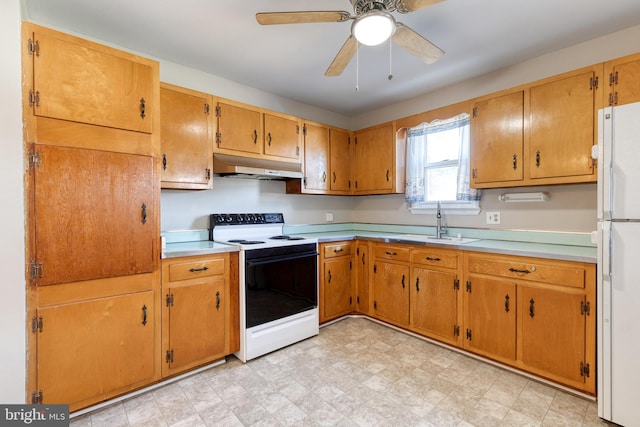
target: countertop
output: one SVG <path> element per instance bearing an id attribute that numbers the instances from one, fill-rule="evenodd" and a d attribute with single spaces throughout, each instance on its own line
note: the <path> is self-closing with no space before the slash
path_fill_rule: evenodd
<path id="1" fill-rule="evenodd" d="M 286 226 L 286 234 L 318 239 L 318 243 L 323 243 L 343 240 L 366 239 L 380 242 L 410 244 L 420 246 L 436 247 L 488 253 L 492 253 L 592 263 L 597 263 L 597 247 L 589 242 L 588 233 L 578 233 L 510 231 L 474 230 L 466 229 L 450 229 L 450 235 L 455 236 L 459 234 L 466 238 L 479 239 L 468 243 L 457 244 L 454 237 L 447 243 L 432 241 L 427 242 L 408 240 L 406 234 L 432 235 L 434 231 L 427 227 L 414 227 L 356 224 L 336 224 L 332 226 Z M 168 231 L 161 233 L 165 242 L 162 254 L 162 258 L 170 258 L 230 252 L 237 252 L 239 247 L 208 241 L 208 230 Z"/>

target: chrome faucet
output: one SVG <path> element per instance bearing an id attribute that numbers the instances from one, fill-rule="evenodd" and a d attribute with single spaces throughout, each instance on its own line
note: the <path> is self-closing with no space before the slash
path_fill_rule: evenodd
<path id="1" fill-rule="evenodd" d="M 442 215 L 441 210 L 440 201 L 437 201 L 436 216 L 436 239 L 441 239 L 443 234 L 447 232 L 446 225 L 442 225 Z"/>

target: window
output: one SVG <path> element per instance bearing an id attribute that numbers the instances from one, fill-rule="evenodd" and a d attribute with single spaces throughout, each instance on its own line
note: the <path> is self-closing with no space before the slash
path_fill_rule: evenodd
<path id="1" fill-rule="evenodd" d="M 479 214 L 480 191 L 471 189 L 469 185 L 469 140 L 470 124 L 469 115 L 465 113 L 445 120 L 435 120 L 406 130 L 407 146 L 407 170 L 405 196 L 413 213 L 427 213 L 434 209 L 438 200 L 449 213 L 466 214 Z"/>

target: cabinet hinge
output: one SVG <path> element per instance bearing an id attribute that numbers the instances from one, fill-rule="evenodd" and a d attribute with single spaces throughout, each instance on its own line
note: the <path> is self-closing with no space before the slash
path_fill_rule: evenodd
<path id="1" fill-rule="evenodd" d="M 175 305 L 174 304 L 174 295 L 172 294 L 167 294 L 166 297 L 166 305 L 167 307 Z"/>
<path id="2" fill-rule="evenodd" d="M 208 103 L 204 103 L 204 113 L 208 115 L 210 114 L 210 105 Z"/>
<path id="3" fill-rule="evenodd" d="M 165 362 L 168 363 L 173 363 L 174 359 L 173 350 L 168 350 L 166 351 Z"/>
<path id="4" fill-rule="evenodd" d="M 307 184 L 307 179 L 306 175 L 303 179 L 303 184 L 306 188 Z"/>
<path id="5" fill-rule="evenodd" d="M 28 41 L 28 49 L 29 55 L 34 55 L 39 56 L 40 50 L 39 41 L 34 41 L 30 38 Z"/>
<path id="6" fill-rule="evenodd" d="M 466 329 L 466 339 L 471 340 L 472 340 L 472 331 L 470 329 Z"/>
<path id="7" fill-rule="evenodd" d="M 459 279 L 455 279 L 454 282 L 454 290 L 459 290 Z"/>
<path id="8" fill-rule="evenodd" d="M 44 391 L 40 390 L 37 392 L 33 391 L 31 397 L 31 403 L 34 404 L 42 404 L 43 398 L 43 392 Z"/>
<path id="9" fill-rule="evenodd" d="M 615 73 L 611 73 L 609 77 L 609 82 L 610 86 L 617 84 L 618 84 L 618 72 L 616 71 Z"/>
<path id="10" fill-rule="evenodd" d="M 466 284 L 466 290 L 467 292 L 471 292 L 472 290 L 471 282 L 469 281 L 467 281 Z"/>
<path id="11" fill-rule="evenodd" d="M 215 139 L 216 139 L 216 143 L 219 145 L 221 142 L 221 134 L 220 132 L 216 132 Z"/>
<path id="12" fill-rule="evenodd" d="M 377 266 L 378 265 L 374 264 L 373 269 L 374 273 L 377 273 Z"/>
<path id="13" fill-rule="evenodd" d="M 358 141 L 357 137 L 354 137 L 354 145 L 357 145 Z"/>
<path id="14" fill-rule="evenodd" d="M 349 305 L 352 305 L 352 298 L 350 295 L 349 300 Z"/>
<path id="15" fill-rule="evenodd" d="M 590 315 L 590 303 L 588 302 L 581 301 L 580 304 L 581 305 L 580 310 L 581 315 Z"/>
<path id="16" fill-rule="evenodd" d="M 28 154 L 28 158 L 29 168 L 31 169 L 34 167 L 39 167 L 41 164 L 41 160 L 40 153 L 36 152 L 32 149 L 30 149 Z"/>
<path id="17" fill-rule="evenodd" d="M 205 178 L 206 180 L 210 180 L 211 178 L 211 170 L 210 168 L 206 168 L 205 171 Z"/>
<path id="18" fill-rule="evenodd" d="M 299 135 L 300 133 L 300 126 L 298 125 L 296 125 L 296 134 Z"/>
<path id="19" fill-rule="evenodd" d="M 39 108 L 40 96 L 39 91 L 35 91 L 31 90 L 29 92 L 29 107 L 33 107 L 34 105 Z"/>
<path id="20" fill-rule="evenodd" d="M 32 333 L 41 332 L 43 331 L 43 317 L 41 316 L 38 317 L 34 316 L 32 318 Z"/>
<path id="21" fill-rule="evenodd" d="M 616 105 L 618 101 L 618 93 L 616 92 L 612 92 L 614 93 L 610 93 L 609 98 L 609 105 Z"/>
<path id="22" fill-rule="evenodd" d="M 356 298 L 357 305 L 358 304 L 360 304 L 360 299 L 358 295 Z"/>
<path id="23" fill-rule="evenodd" d="M 348 188 L 351 189 L 351 180 L 349 180 L 348 183 Z"/>
<path id="24" fill-rule="evenodd" d="M 221 109 L 219 105 L 215 107 L 215 113 L 216 117 L 220 117 L 221 115 Z"/>
<path id="25" fill-rule="evenodd" d="M 474 168 L 472 170 L 472 177 L 473 179 L 477 179 L 477 170 L 478 169 Z"/>
<path id="26" fill-rule="evenodd" d="M 590 80 L 589 86 L 590 90 L 593 90 L 598 88 L 599 84 L 599 79 L 596 75 L 596 77 L 591 77 Z"/>
<path id="27" fill-rule="evenodd" d="M 306 136 L 307 134 L 307 129 L 306 125 L 307 124 L 303 125 L 303 136 Z"/>
<path id="28" fill-rule="evenodd" d="M 590 365 L 587 363 L 580 362 L 580 375 L 586 377 L 587 379 L 590 375 Z"/>
<path id="29" fill-rule="evenodd" d="M 300 148 L 298 145 L 296 148 L 296 155 L 299 156 L 300 154 Z"/>
<path id="30" fill-rule="evenodd" d="M 472 117 L 475 118 L 476 118 L 478 114 L 478 110 L 477 107 L 473 107 L 472 112 Z"/>
<path id="31" fill-rule="evenodd" d="M 374 300 L 373 305 L 374 310 L 377 309 L 377 301 Z"/>
<path id="32" fill-rule="evenodd" d="M 454 326 L 453 330 L 454 329 L 453 333 L 455 337 L 458 337 L 460 334 L 460 326 L 458 325 L 454 325 Z"/>
<path id="33" fill-rule="evenodd" d="M 42 278 L 43 274 L 43 265 L 42 263 L 38 263 L 37 264 L 35 260 L 31 260 L 29 267 L 30 274 L 30 278 L 32 281 L 38 278 Z"/>
<path id="34" fill-rule="evenodd" d="M 349 135 L 348 140 L 348 145 L 352 144 L 351 143 L 351 138 Z"/>
<path id="35" fill-rule="evenodd" d="M 350 261 L 350 270 L 352 270 L 352 261 Z"/>

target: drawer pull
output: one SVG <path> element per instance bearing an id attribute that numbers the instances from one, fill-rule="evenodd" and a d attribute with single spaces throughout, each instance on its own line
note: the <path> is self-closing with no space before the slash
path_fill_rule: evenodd
<path id="1" fill-rule="evenodd" d="M 529 274 L 532 272 L 528 270 L 527 269 L 523 270 L 521 270 L 513 268 L 509 268 L 509 271 L 516 273 L 525 274 Z"/>
<path id="2" fill-rule="evenodd" d="M 510 298 L 508 294 L 505 297 L 505 312 L 507 312 L 507 314 L 510 310 Z"/>
<path id="3" fill-rule="evenodd" d="M 442 259 L 438 257 L 426 257 L 425 259 L 429 261 L 439 261 Z"/>
<path id="4" fill-rule="evenodd" d="M 531 318 L 533 318 L 535 314 L 534 312 L 534 308 L 535 302 L 533 298 L 530 301 L 529 310 L 529 314 Z"/>
<path id="5" fill-rule="evenodd" d="M 207 271 L 209 268 L 206 266 L 199 268 L 192 268 L 188 271 L 192 272 L 196 272 Z"/>
<path id="6" fill-rule="evenodd" d="M 335 250 L 334 248 L 334 253 L 339 253 L 344 251 L 344 249 L 342 248 L 336 248 Z"/>
<path id="7" fill-rule="evenodd" d="M 395 256 L 398 254 L 395 252 L 386 251 L 385 254 L 391 256 Z"/>

